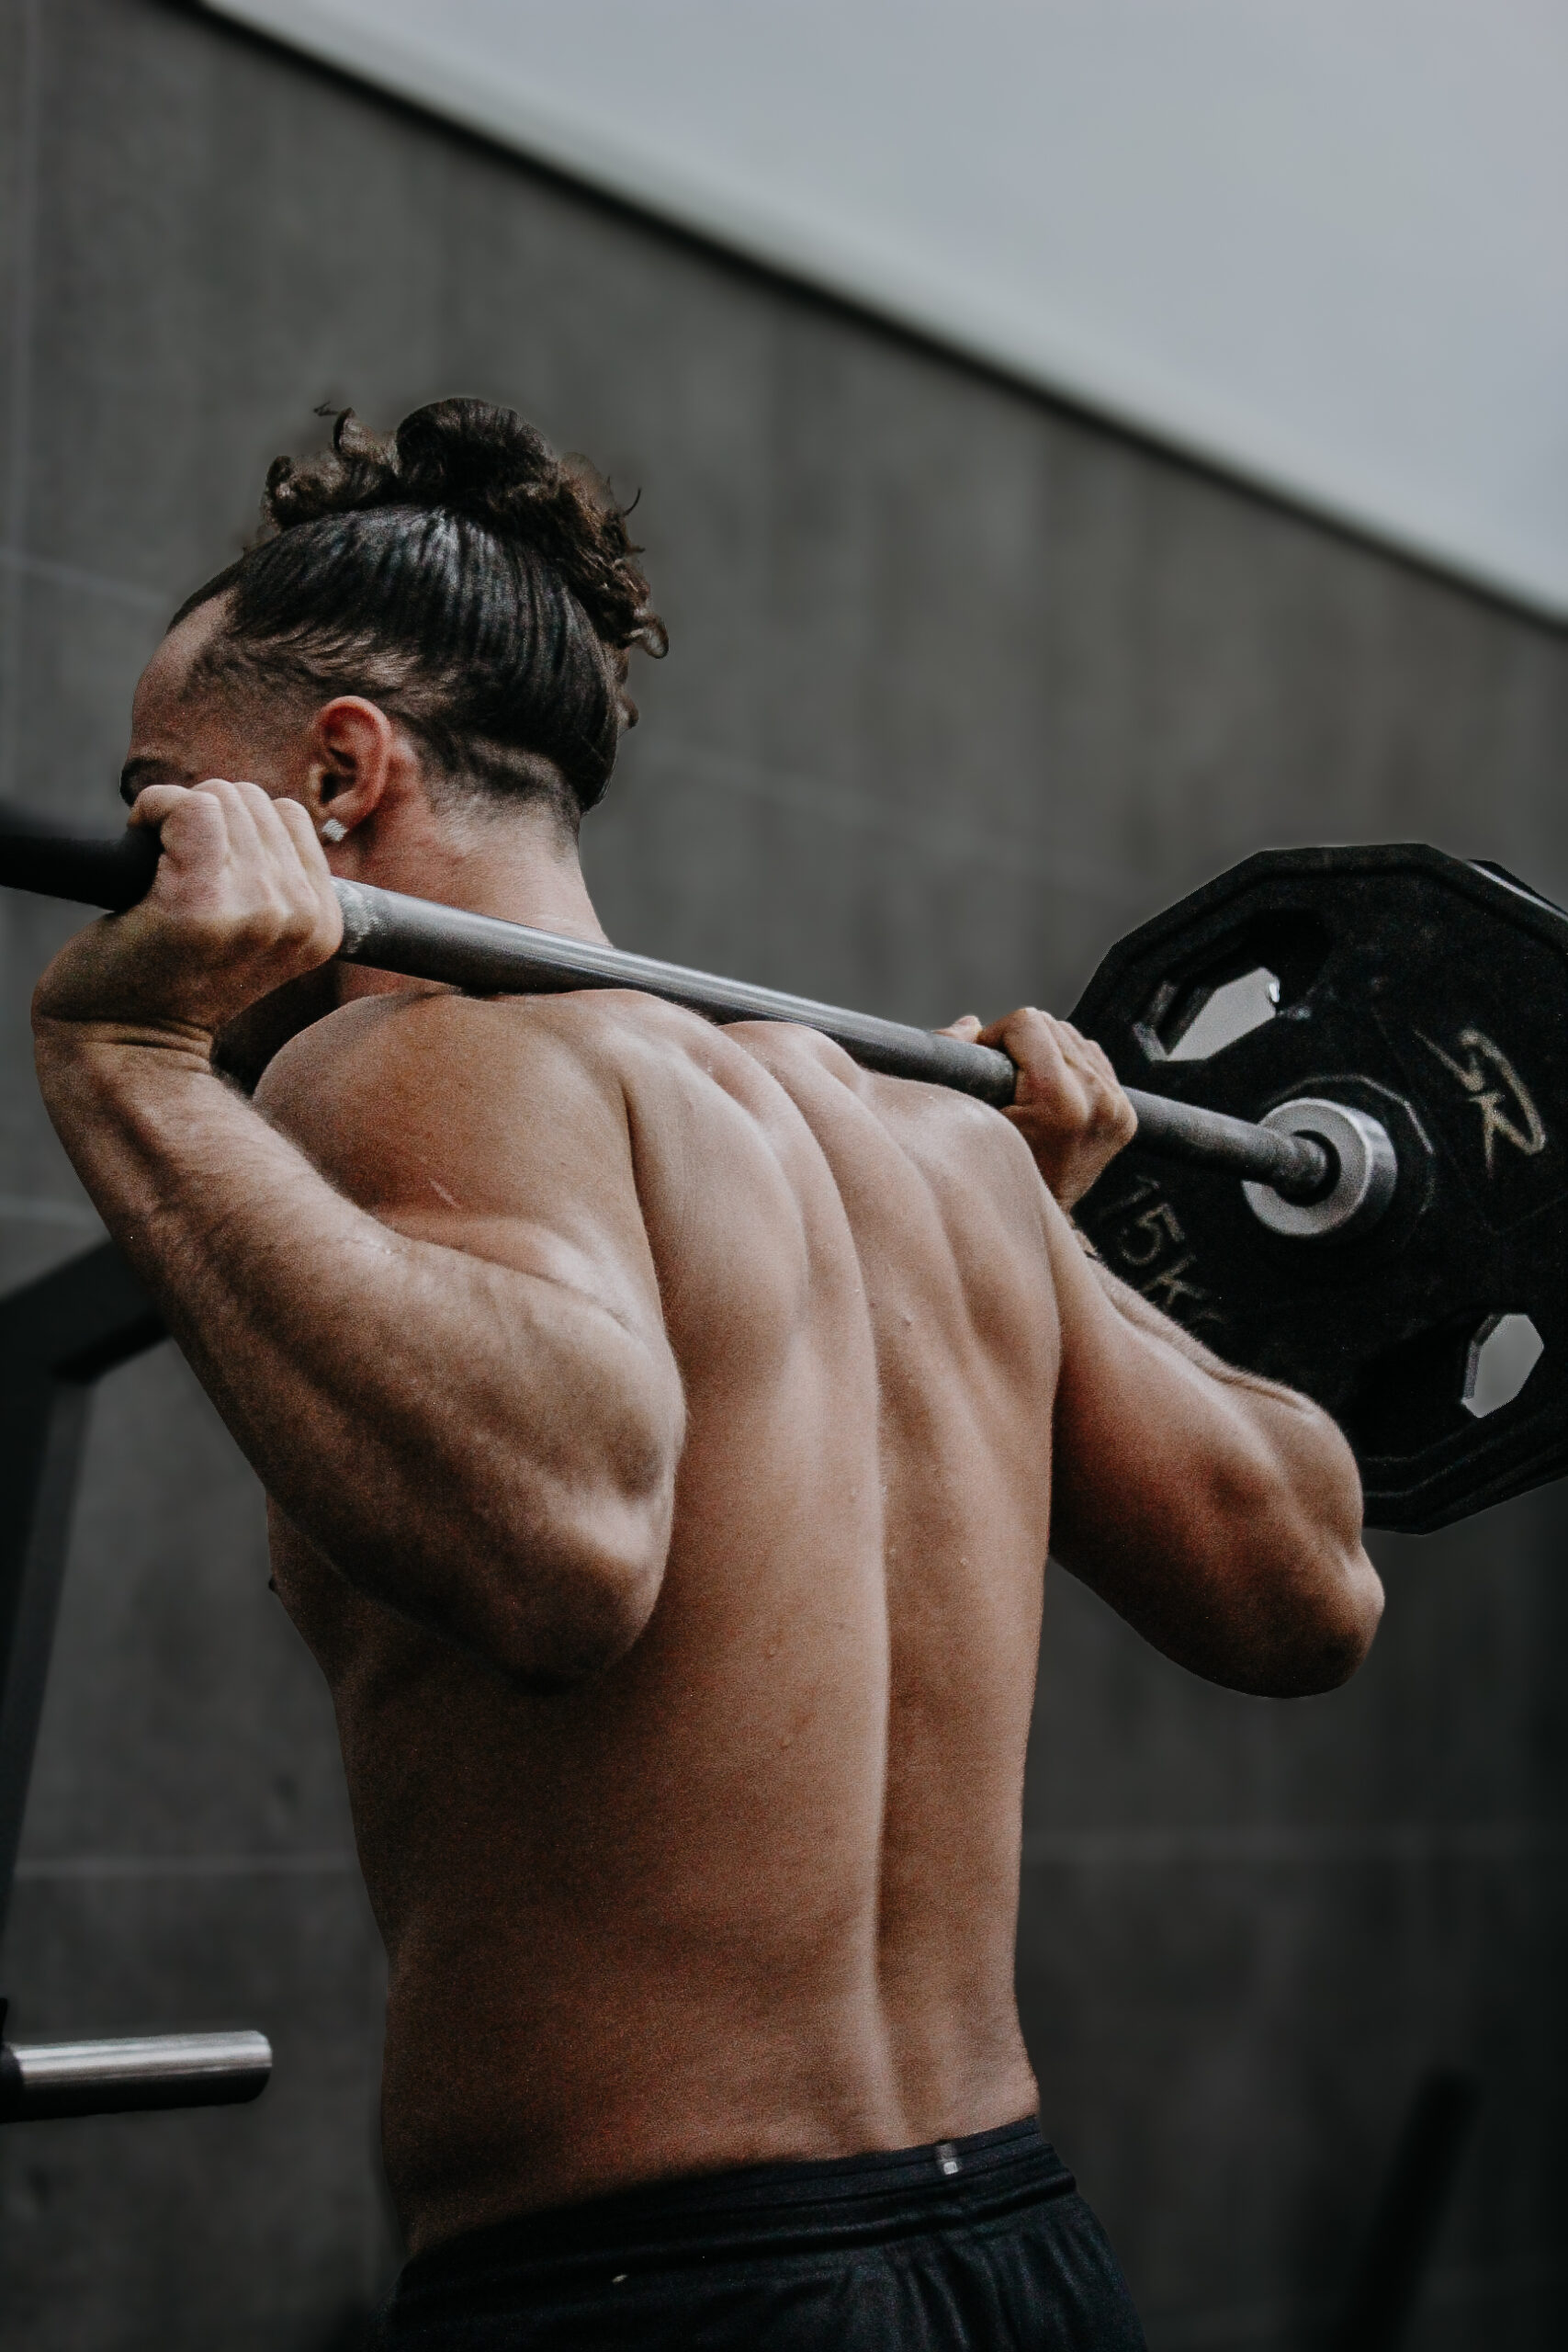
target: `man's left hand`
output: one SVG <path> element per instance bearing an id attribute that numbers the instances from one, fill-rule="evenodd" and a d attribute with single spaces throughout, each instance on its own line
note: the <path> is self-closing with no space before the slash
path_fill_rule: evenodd
<path id="1" fill-rule="evenodd" d="M 956 1021 L 945 1034 L 1003 1050 L 1019 1068 L 1014 1100 L 1003 1112 L 1027 1140 L 1049 1190 L 1064 1209 L 1071 1209 L 1136 1132 L 1137 1119 L 1104 1051 L 1068 1023 L 1033 1008 L 1023 1008 L 986 1027 L 972 1014 Z"/>

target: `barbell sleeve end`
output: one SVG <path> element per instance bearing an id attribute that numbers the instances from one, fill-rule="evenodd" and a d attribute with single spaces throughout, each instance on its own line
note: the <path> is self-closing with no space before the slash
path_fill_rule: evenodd
<path id="1" fill-rule="evenodd" d="M 265 2035 L 243 2030 L 27 2045 L 0 2044 L 0 2123 L 243 2103 L 257 2098 L 271 2078 L 272 2051 Z"/>

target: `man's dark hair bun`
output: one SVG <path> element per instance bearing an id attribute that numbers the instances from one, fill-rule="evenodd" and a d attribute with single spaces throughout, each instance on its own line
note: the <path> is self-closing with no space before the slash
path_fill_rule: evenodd
<path id="1" fill-rule="evenodd" d="M 449 398 L 413 411 L 389 436 L 374 434 L 348 408 L 335 414 L 332 450 L 313 458 L 277 458 L 269 469 L 263 503 L 265 519 L 278 531 L 328 515 L 394 505 L 461 514 L 549 562 L 581 605 L 603 643 L 618 651 L 637 643 L 657 655 L 668 650 L 667 632 L 649 604 L 649 584 L 633 560 L 638 552 L 626 529 L 626 514 L 585 458 L 557 457 L 539 432 L 515 412 L 471 398 Z"/>
<path id="2" fill-rule="evenodd" d="M 390 436 L 370 433 L 348 409 L 336 415 L 331 449 L 312 458 L 278 457 L 267 473 L 262 537 L 234 565 L 201 588 L 175 619 L 213 597 L 227 600 L 223 626 L 200 657 L 201 675 L 305 698 L 365 694 L 405 723 L 423 742 L 434 774 L 458 794 L 516 798 L 569 789 L 579 813 L 604 794 L 623 730 L 637 715 L 625 689 L 630 647 L 661 656 L 668 645 L 626 527 L 626 513 L 585 459 L 558 458 L 538 432 L 517 413 L 474 399 L 446 399 L 413 412 Z"/>

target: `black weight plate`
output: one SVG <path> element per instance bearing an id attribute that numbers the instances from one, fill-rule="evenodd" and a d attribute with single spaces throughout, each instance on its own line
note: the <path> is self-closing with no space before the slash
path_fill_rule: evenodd
<path id="1" fill-rule="evenodd" d="M 1285 1100 L 1317 1094 L 1369 1110 L 1389 1128 L 1401 1165 L 1393 1203 L 1378 1227 L 1353 1238 L 1292 1239 L 1269 1231 L 1253 1215 L 1234 1175 L 1157 1157 L 1134 1141 L 1075 1212 L 1111 1267 L 1231 1362 L 1304 1390 L 1339 1419 L 1358 1454 L 1371 1525 L 1426 1532 L 1568 1470 L 1568 916 L 1505 875 L 1419 845 L 1263 853 L 1221 876 L 1112 947 L 1072 1015 L 1105 1048 L 1124 1083 L 1254 1119 Z M 1465 1398 L 1467 1370 L 1498 1317 L 1528 1317 L 1541 1345 L 1538 1361 L 1512 1398 L 1479 1418 Z M 1223 1007 L 1241 997 L 1263 1015 L 1256 1026 L 1196 1059 Z M 1259 971 L 1278 978 L 1277 1011 L 1262 1002 Z"/>

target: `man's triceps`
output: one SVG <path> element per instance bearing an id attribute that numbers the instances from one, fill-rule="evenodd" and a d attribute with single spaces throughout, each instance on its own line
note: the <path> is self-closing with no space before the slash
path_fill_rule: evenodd
<path id="1" fill-rule="evenodd" d="M 1358 1663 L 1375 1630 L 1382 1591 L 1359 1543 L 1359 1485 L 1350 1451 L 1335 1425 L 1310 1400 L 1225 1364 L 1077 1250 L 1057 1252 L 1065 1340 L 1056 1413 L 1053 1546 L 1055 1555 L 1169 1656 L 1207 1677 L 1252 1690 L 1293 1691 L 1329 1687 Z"/>
<path id="2" fill-rule="evenodd" d="M 574 1089 L 568 1073 L 501 1050 L 486 1073 L 472 1050 L 497 1026 L 439 1007 L 421 1023 L 425 1045 L 467 1045 L 468 1053 L 378 1074 L 376 1052 L 355 1057 L 351 1082 L 340 1089 L 298 1063 L 263 1091 L 271 1112 L 347 1193 L 358 1193 L 391 1247 L 379 1282 L 405 1294 L 383 1299 L 338 1372 L 368 1457 L 382 1457 L 381 1505 L 367 1514 L 364 1551 L 346 1525 L 324 1547 L 355 1583 L 382 1578 L 395 1605 L 450 1629 L 521 1677 L 568 1678 L 636 1638 L 661 1576 L 683 1411 L 613 1089 Z M 387 1498 L 405 1487 L 415 1545 L 386 1547 Z M 556 1594 L 561 1622 L 551 1629 L 536 1611 L 543 1592 Z M 475 1587 L 474 1561 L 500 1564 L 491 1585 Z M 505 1048 L 515 1035 L 504 1022 L 488 1041 Z M 389 1098 L 402 1114 L 390 1124 L 379 1113 Z M 333 1516 L 334 1497 L 321 1493 L 316 1507 Z"/>

